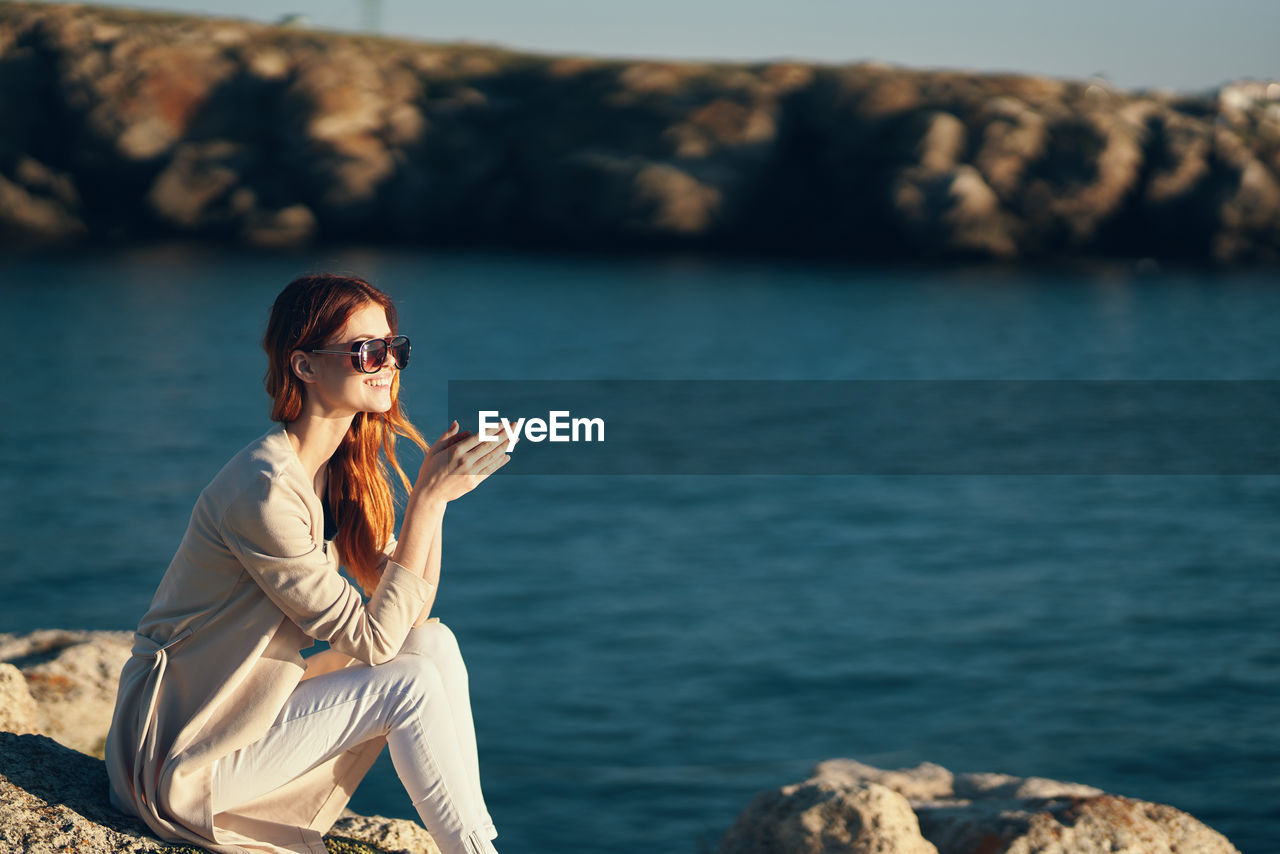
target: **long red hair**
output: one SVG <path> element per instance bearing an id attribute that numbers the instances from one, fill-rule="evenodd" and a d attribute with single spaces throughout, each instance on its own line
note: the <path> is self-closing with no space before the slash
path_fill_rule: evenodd
<path id="1" fill-rule="evenodd" d="M 365 590 L 372 591 L 379 579 L 378 565 L 385 545 L 394 532 L 395 510 L 389 474 L 394 469 L 407 492 L 412 485 L 395 457 L 395 436 L 405 436 L 425 452 L 429 445 L 404 414 L 399 401 L 399 372 L 395 371 L 391 387 L 392 406 L 386 413 L 357 412 L 345 437 L 329 461 L 328 500 L 337 517 L 338 529 L 334 542 L 341 561 Z M 271 419 L 288 424 L 301 415 L 306 386 L 292 371 L 288 358 L 293 351 L 322 348 L 329 338 L 340 332 L 354 312 L 373 302 L 384 309 L 391 334 L 398 334 L 398 314 L 389 296 L 360 277 L 332 274 L 305 275 L 290 282 L 275 300 L 262 344 L 269 361 L 263 384 L 272 398 Z"/>

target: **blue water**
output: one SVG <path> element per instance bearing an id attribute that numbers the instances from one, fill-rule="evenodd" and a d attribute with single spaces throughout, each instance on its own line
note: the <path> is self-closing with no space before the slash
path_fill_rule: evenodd
<path id="1" fill-rule="evenodd" d="M 1269 850 L 1280 811 L 1280 638 L 1274 628 L 1280 604 L 1280 476 L 519 477 L 498 475 L 448 509 L 438 614 L 456 630 L 469 664 L 485 788 L 503 850 L 570 853 L 647 849 L 692 854 L 710 849 L 755 792 L 805 778 L 814 761 L 842 755 L 889 768 L 934 761 L 954 770 L 1049 776 L 1174 805 L 1220 829 L 1247 854 Z M 449 379 L 1280 379 L 1280 290 L 1267 274 L 858 270 L 777 262 L 354 251 L 277 258 L 170 248 L 100 255 L 0 261 L 6 349 L 0 424 L 0 630 L 133 629 L 182 535 L 194 498 L 227 458 L 269 426 L 259 339 L 273 295 L 294 275 L 316 269 L 350 269 L 395 295 L 416 352 L 401 395 L 413 419 L 432 439 L 446 426 Z M 357 812 L 414 816 L 385 754 L 351 802 Z M 799 424 L 792 442 L 761 453 L 819 454 Z"/>

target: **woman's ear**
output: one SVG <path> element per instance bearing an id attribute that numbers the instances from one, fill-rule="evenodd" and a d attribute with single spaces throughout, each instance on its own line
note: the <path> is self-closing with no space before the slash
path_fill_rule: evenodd
<path id="1" fill-rule="evenodd" d="M 289 361 L 290 367 L 293 373 L 302 381 L 306 383 L 313 383 L 317 380 L 314 369 L 309 359 L 308 354 L 301 350 L 295 350 L 290 353 Z"/>

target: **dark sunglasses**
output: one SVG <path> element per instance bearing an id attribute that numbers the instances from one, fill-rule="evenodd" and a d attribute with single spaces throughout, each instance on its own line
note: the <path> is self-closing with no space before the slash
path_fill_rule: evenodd
<path id="1" fill-rule="evenodd" d="M 355 369 L 363 373 L 376 373 L 383 367 L 390 353 L 396 369 L 405 369 L 409 361 L 411 346 L 408 337 L 400 335 L 384 339 L 376 338 L 354 342 L 348 351 L 317 349 L 306 351 L 312 353 L 343 355 L 349 356 Z"/>

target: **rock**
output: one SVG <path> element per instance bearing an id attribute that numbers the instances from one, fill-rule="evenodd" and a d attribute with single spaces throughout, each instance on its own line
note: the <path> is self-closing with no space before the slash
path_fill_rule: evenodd
<path id="1" fill-rule="evenodd" d="M 254 212 L 246 219 L 241 233 L 246 242 L 252 245 L 267 248 L 299 247 L 311 242 L 317 227 L 316 218 L 309 208 L 301 204 L 290 206 L 274 212 Z"/>
<path id="2" fill-rule="evenodd" d="M 824 854 L 837 851 L 858 854 L 936 854 L 938 850 L 921 835 L 918 822 L 906 798 L 884 786 L 869 782 L 849 787 L 834 785 L 819 777 L 758 796 L 744 812 L 722 840 L 719 854 Z"/>
<path id="3" fill-rule="evenodd" d="M 1154 205 L 1164 205 L 1188 196 L 1193 190 L 1211 171 L 1208 159 L 1213 145 L 1211 129 L 1179 113 L 1171 112 L 1157 117 L 1153 125 L 1160 135 L 1152 149 L 1158 164 L 1145 189 L 1146 198 Z"/>
<path id="4" fill-rule="evenodd" d="M 1017 251 L 1013 218 L 978 169 L 962 160 L 967 148 L 967 131 L 962 122 L 950 113 L 938 112 L 924 118 L 924 130 L 915 148 L 918 162 L 900 172 L 893 191 L 893 207 L 907 233 L 917 241 L 920 252 L 927 255 L 940 252 L 971 253 L 993 257 L 1013 257 Z"/>
<path id="5" fill-rule="evenodd" d="M 1228 262 L 1247 259 L 1258 254 L 1258 240 L 1278 218 L 1280 211 L 1280 185 L 1275 176 L 1235 134 L 1221 127 L 1215 129 L 1214 156 L 1234 170 L 1221 184 L 1220 222 L 1224 227 L 1215 238 L 1214 255 L 1219 261 Z"/>
<path id="6" fill-rule="evenodd" d="M 1048 142 L 1044 159 L 1029 172 L 1020 202 L 1028 212 L 1028 220 L 1044 239 L 1064 242 L 1066 246 L 1077 247 L 1095 240 L 1100 226 L 1118 212 L 1121 204 L 1136 187 L 1143 158 L 1140 131 L 1128 117 L 1100 111 L 1065 115 L 1050 121 L 1046 128 Z"/>
<path id="7" fill-rule="evenodd" d="M 922 252 L 932 255 L 963 252 L 1001 258 L 1011 258 L 1017 254 L 1012 218 L 1001 208 L 998 198 L 975 168 L 966 163 L 938 172 L 921 169 L 907 170 L 900 179 L 895 192 L 895 210 L 911 234 L 916 236 Z"/>
<path id="8" fill-rule="evenodd" d="M 178 33 L 176 40 L 141 43 L 135 39 L 119 41 L 111 56 L 114 61 L 104 70 L 100 57 L 71 50 L 66 54 L 70 63 L 63 80 L 65 98 L 88 105 L 84 129 L 97 142 L 124 161 L 143 161 L 162 156 L 189 133 L 215 88 L 231 77 L 237 71 L 223 48 L 192 33 Z"/>
<path id="9" fill-rule="evenodd" d="M 0 663 L 0 731 L 18 734 L 36 733 L 38 724 L 38 714 L 36 704 L 29 691 L 26 680 L 20 670 L 8 663 Z"/>
<path id="10" fill-rule="evenodd" d="M 42 630 L 24 635 L 0 634 L 0 659 L 21 669 L 37 707 L 36 730 L 75 750 L 101 757 L 114 706 L 120 671 L 130 652 L 132 632 Z"/>
<path id="11" fill-rule="evenodd" d="M 330 835 L 356 839 L 375 846 L 391 854 L 402 852 L 409 854 L 439 854 L 439 849 L 427 831 L 412 821 L 385 818 L 378 816 L 367 817 L 356 815 L 347 809 L 333 826 Z"/>
<path id="12" fill-rule="evenodd" d="M 951 796 L 954 785 L 954 775 L 944 767 L 926 762 L 913 769 L 884 770 L 849 759 L 833 759 L 819 763 L 814 772 L 816 778 L 829 781 L 834 785 L 852 787 L 864 782 L 871 782 L 888 787 L 909 799 L 924 800 Z"/>
<path id="13" fill-rule="evenodd" d="M 663 131 L 663 139 L 671 142 L 678 157 L 699 158 L 711 156 L 720 149 L 767 142 L 776 136 L 776 124 L 770 110 L 757 108 L 753 109 L 728 98 L 719 98 L 697 109 L 686 118 Z"/>
<path id="14" fill-rule="evenodd" d="M 148 204 L 159 218 L 180 227 L 206 230 L 225 224 L 232 213 L 226 204 L 241 181 L 245 162 L 250 156 L 243 147 L 227 140 L 215 140 L 207 142 L 180 144 L 166 166 L 157 176 L 146 197 Z"/>
<path id="15" fill-rule="evenodd" d="M 332 51 L 303 55 L 296 64 L 293 77 L 281 94 L 280 108 L 291 150 L 304 156 L 296 173 L 305 180 L 309 196 L 318 200 L 317 210 L 344 224 L 370 218 L 381 186 L 392 175 L 394 159 L 384 139 L 396 139 L 401 145 L 413 143 L 422 123 L 419 113 L 416 131 L 412 105 L 421 95 L 418 79 L 402 69 L 380 65 L 374 57 L 339 42 Z"/>
<path id="16" fill-rule="evenodd" d="M 633 248 L 657 247 L 883 260 L 1058 260 L 1069 255 L 1228 263 L 1280 262 L 1280 81 L 1239 81 L 1206 95 L 1119 91 L 1102 80 L 1064 81 L 1020 75 L 911 70 L 882 64 L 710 63 L 540 56 L 475 45 L 432 44 L 172 14 L 55 3 L 0 5 L 0 244 L 18 246 L 181 237 L 283 248 L 330 240 Z"/>
<path id="17" fill-rule="evenodd" d="M 814 75 L 811 68 L 802 64 L 793 62 L 780 62 L 765 67 L 761 73 L 761 78 L 765 86 L 774 93 L 781 94 L 804 88 L 813 82 Z"/>
<path id="18" fill-rule="evenodd" d="M 973 162 L 982 173 L 985 179 L 1005 202 L 1013 199 L 1029 167 L 1044 155 L 1048 136 L 1044 120 L 1022 101 L 1009 96 L 1000 96 L 990 100 L 978 114 L 981 141 Z"/>
<path id="19" fill-rule="evenodd" d="M 592 151 L 567 158 L 544 178 L 549 182 L 560 182 L 566 189 L 557 196 L 547 195 L 539 212 L 540 219 L 550 225 L 566 225 L 569 221 L 584 220 L 576 226 L 587 234 L 669 235 L 697 234 L 710 226 L 722 204 L 721 190 L 684 169 L 636 156 L 620 157 L 604 152 Z"/>
<path id="20" fill-rule="evenodd" d="M 7 851 L 46 854 L 75 850 L 99 852 L 146 852 L 171 850 L 152 836 L 144 824 L 116 811 L 108 801 L 108 782 L 104 762 L 62 746 L 46 736 L 0 733 L 0 847 Z"/>
<path id="21" fill-rule="evenodd" d="M 18 180 L 11 180 L 0 173 L 0 211 L 8 212 L 0 215 L 0 243 L 7 242 L 16 244 L 33 242 L 48 243 L 71 242 L 83 236 L 86 230 L 84 224 L 76 214 L 74 205 L 24 184 L 20 176 L 13 176 Z"/>
<path id="22" fill-rule="evenodd" d="M 1113 852 L 1117 854 L 1176 854 L 1187 850 L 1205 854 L 1239 854 L 1227 839 L 1184 812 L 1168 806 L 1113 795 L 1099 794 L 1087 796 L 1064 794 L 1060 796 L 1021 797 L 976 799 L 956 805 L 915 804 L 924 835 L 936 844 L 941 854 L 967 854 L 979 851 L 1007 854 L 1068 854 L 1072 852 Z"/>
<path id="23" fill-rule="evenodd" d="M 703 183 L 688 173 L 668 164 L 647 164 L 638 171 L 633 180 L 636 202 L 641 212 L 640 222 L 650 223 L 655 230 L 676 233 L 696 233 L 706 230 L 721 203 L 721 193 L 713 187 Z"/>
<path id="24" fill-rule="evenodd" d="M 1226 838 L 1179 809 L 1109 794 L 1088 785 L 991 773 L 954 775 L 943 767 L 925 762 L 913 769 L 883 770 L 848 759 L 834 759 L 819 764 L 810 780 L 756 796 L 722 840 L 719 854 L 788 854 L 792 852 L 935 851 L 939 854 L 1175 854 L 1240 854 Z"/>
<path id="25" fill-rule="evenodd" d="M 46 736 L 0 733 L 0 850 L 33 854 L 62 854 L 70 851 L 119 854 L 143 854 L 147 852 L 198 852 L 204 850 L 184 845 L 172 845 L 156 839 L 142 822 L 115 810 L 108 800 L 108 781 L 104 762 L 62 746 Z M 351 816 L 339 820 L 325 841 L 331 852 L 347 854 L 440 854 L 426 832 L 403 820 Z"/>
<path id="26" fill-rule="evenodd" d="M 71 851 L 104 852 L 199 851 L 158 841 L 141 821 L 120 813 L 110 804 L 105 763 L 100 759 L 112 713 L 120 669 L 130 653 L 132 632 L 43 630 L 23 635 L 0 634 L 0 812 L 0 851 L 46 854 Z M 440 854 L 429 834 L 414 822 L 377 816 L 359 816 L 347 810 L 325 838 L 332 854 Z"/>
<path id="27" fill-rule="evenodd" d="M 632 63 L 617 75 L 617 82 L 622 91 L 631 95 L 668 95 L 678 93 L 681 89 L 699 70 L 698 65 L 691 63 L 661 62 Z M 613 103 L 626 105 L 637 102 L 632 97 L 615 98 Z"/>
<path id="28" fill-rule="evenodd" d="M 944 171 L 952 168 L 961 160 L 967 145 L 967 130 L 962 122 L 952 114 L 945 112 L 937 112 L 928 118 L 927 128 L 919 144 L 919 158 L 920 166 L 929 171 Z"/>

